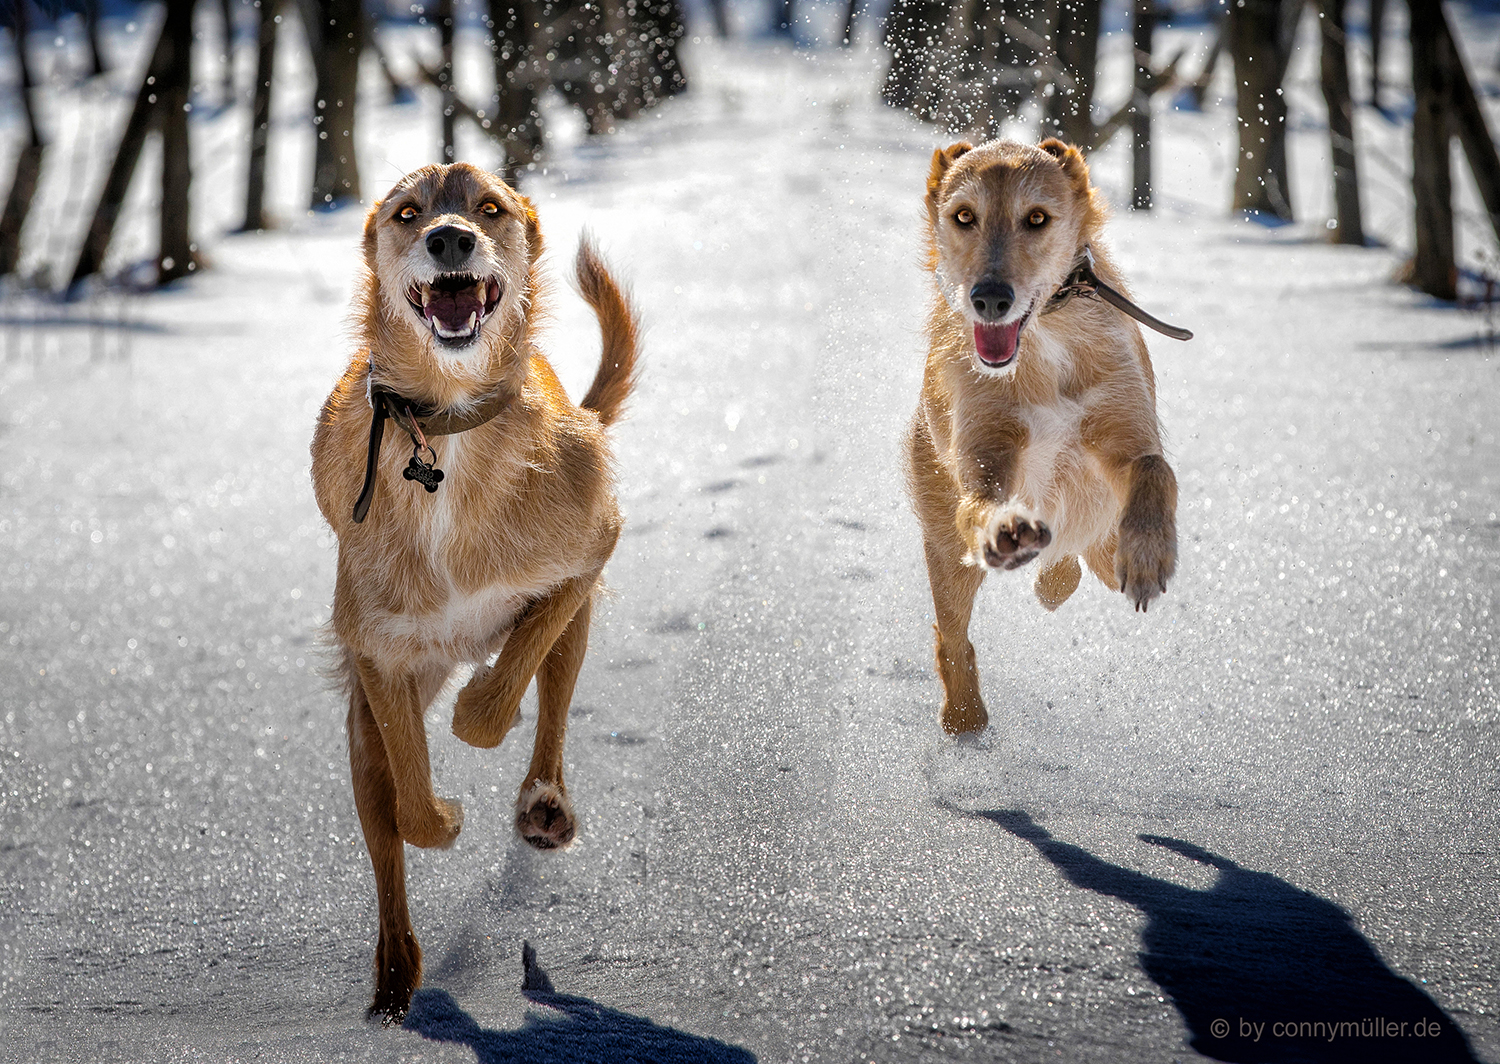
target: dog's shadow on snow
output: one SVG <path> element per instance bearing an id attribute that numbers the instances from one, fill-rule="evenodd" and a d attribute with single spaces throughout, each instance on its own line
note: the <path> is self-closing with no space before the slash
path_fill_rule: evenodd
<path id="1" fill-rule="evenodd" d="M 1203 1055 L 1225 1062 L 1306 1062 L 1476 1062 L 1464 1033 L 1425 992 L 1390 969 L 1340 906 L 1267 873 L 1252 871 L 1190 842 L 1151 835 L 1137 837 L 1219 871 L 1213 887 L 1199 891 L 1104 861 L 1080 847 L 1057 839 L 1020 810 L 965 811 L 944 802 L 951 811 L 991 821 L 1031 845 L 1075 886 L 1125 901 L 1147 915 L 1139 957 L 1142 968 L 1173 1001 L 1191 1032 L 1191 1046 Z"/>
<path id="2" fill-rule="evenodd" d="M 745 1049 L 659 1025 L 645 1018 L 610 1009 L 584 997 L 559 993 L 537 963 L 534 949 L 528 943 L 523 946 L 523 993 L 528 1000 L 549 1010 L 547 1014 L 529 1013 L 519 1030 L 482 1029 L 445 990 L 427 989 L 416 991 L 403 1026 L 432 1041 L 465 1044 L 474 1050 L 479 1064 L 614 1064 L 621 1061 L 650 1061 L 656 1064 L 756 1064 L 756 1058 Z"/>

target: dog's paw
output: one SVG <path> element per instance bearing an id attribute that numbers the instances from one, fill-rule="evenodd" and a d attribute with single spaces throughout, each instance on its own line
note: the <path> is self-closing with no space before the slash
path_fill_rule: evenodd
<path id="1" fill-rule="evenodd" d="M 1175 572 L 1176 554 L 1175 536 L 1168 531 L 1128 531 L 1122 527 L 1115 553 L 1115 573 L 1118 587 L 1141 613 L 1147 611 L 1150 602 L 1166 591 L 1168 581 Z"/>
<path id="2" fill-rule="evenodd" d="M 495 689 L 498 685 L 492 668 L 479 669 L 460 692 L 456 701 L 451 729 L 454 735 L 469 745 L 486 749 L 498 746 L 518 720 L 521 698 L 524 694 L 524 687 L 511 699 L 509 690 L 501 692 L 497 706 Z"/>
<path id="3" fill-rule="evenodd" d="M 536 848 L 546 850 L 566 847 L 575 839 L 577 825 L 571 801 L 560 786 L 542 780 L 538 780 L 522 790 L 517 804 L 516 827 L 523 839 Z"/>
<path id="4" fill-rule="evenodd" d="M 1013 570 L 1030 562 L 1052 542 L 1052 532 L 1040 517 L 1021 506 L 1013 504 L 996 508 L 985 528 L 981 560 L 985 566 L 994 569 Z"/>
<path id="5" fill-rule="evenodd" d="M 407 843 L 422 848 L 446 849 L 452 846 L 461 832 L 464 819 L 464 811 L 461 802 L 433 796 L 431 808 L 422 817 L 408 817 L 404 809 L 398 809 L 398 826 L 401 836 Z"/>

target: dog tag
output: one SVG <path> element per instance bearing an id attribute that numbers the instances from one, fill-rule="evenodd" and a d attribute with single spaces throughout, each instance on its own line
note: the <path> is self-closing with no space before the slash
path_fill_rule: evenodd
<path id="1" fill-rule="evenodd" d="M 403 472 L 404 479 L 421 483 L 428 493 L 436 492 L 444 477 L 443 471 L 424 461 L 419 456 L 414 454 Z"/>

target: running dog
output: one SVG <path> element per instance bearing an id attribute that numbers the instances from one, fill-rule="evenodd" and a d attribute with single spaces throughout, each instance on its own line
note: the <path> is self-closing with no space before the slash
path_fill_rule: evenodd
<path id="1" fill-rule="evenodd" d="M 602 363 L 580 406 L 572 403 L 532 338 L 548 297 L 539 269 L 543 240 L 532 203 L 493 176 L 466 164 L 427 167 L 403 178 L 367 215 L 363 240 L 364 273 L 353 307 L 359 349 L 322 409 L 312 444 L 312 476 L 318 504 L 339 542 L 332 624 L 349 693 L 348 746 L 356 805 L 375 874 L 380 918 L 371 1013 L 399 1020 L 421 980 L 421 954 L 407 911 L 403 844 L 447 848 L 457 839 L 464 818 L 460 803 L 436 796 L 431 781 L 424 712 L 456 667 L 472 662 L 476 671 L 457 697 L 451 730 L 477 747 L 495 747 L 515 723 L 523 693 L 537 679 L 539 710 L 533 755 L 516 805 L 515 826 L 526 841 L 542 850 L 567 846 L 577 826 L 563 778 L 563 745 L 568 709 L 587 644 L 592 595 L 621 530 L 605 427 L 616 420 L 632 387 L 637 357 L 637 326 L 631 306 L 587 240 L 577 249 L 576 280 L 604 335 Z"/>
<path id="2" fill-rule="evenodd" d="M 927 183 L 928 257 L 934 290 L 927 326 L 929 349 L 919 404 L 908 437 L 908 487 L 920 522 L 936 618 L 936 661 L 944 692 L 940 723 L 949 734 L 977 733 L 989 724 L 968 632 L 974 598 L 987 572 L 1036 565 L 1035 593 L 1044 607 L 1054 610 L 1071 596 L 1081 579 L 1080 556 L 1103 583 L 1124 593 L 1139 611 L 1164 592 L 1176 565 L 1176 480 L 1162 453 L 1151 362 L 1138 326 L 1090 295 L 1181 339 L 1192 335 L 1157 322 L 1123 297 L 1118 273 L 1098 243 L 1105 210 L 1078 149 L 1050 138 L 1037 147 L 998 141 L 976 147 L 962 142 L 934 153 Z"/>

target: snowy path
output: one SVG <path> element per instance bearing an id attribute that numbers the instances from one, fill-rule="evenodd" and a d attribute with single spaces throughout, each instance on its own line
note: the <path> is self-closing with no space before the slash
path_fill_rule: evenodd
<path id="1" fill-rule="evenodd" d="M 1150 219 L 1120 213 L 1111 236 L 1141 301 L 1199 336 L 1187 346 L 1151 338 L 1181 493 L 1182 565 L 1168 596 L 1144 618 L 1092 583 L 1054 616 L 1035 606 L 1026 580 L 990 580 L 973 625 L 995 729 L 985 748 L 959 750 L 939 737 L 925 576 L 899 473 L 899 441 L 920 380 L 919 196 L 932 134 L 873 104 L 865 70 L 747 50 L 716 66 L 706 48 L 695 92 L 609 141 L 576 146 L 530 188 L 558 262 L 586 223 L 632 282 L 650 323 L 645 386 L 617 437 L 627 525 L 575 701 L 568 770 L 583 836 L 566 855 L 533 854 L 507 827 L 530 735 L 483 753 L 456 742 L 441 711 L 430 716 L 438 790 L 465 798 L 468 827 L 452 853 L 411 853 L 413 913 L 433 986 L 447 992 L 497 1046 L 552 1060 L 535 1025 L 522 1037 L 521 941 L 531 941 L 558 991 L 774 1061 L 1122 1059 L 1279 1059 L 1211 1021 L 1393 1017 L 1434 1016 L 1444 1033 L 1419 1059 L 1462 1059 L 1456 1023 L 1481 1059 L 1497 1060 L 1497 590 L 1500 586 L 1500 379 L 1480 321 L 1388 285 L 1396 253 L 1326 247 L 1302 227 L 1273 231 L 1223 220 L 1212 165 L 1188 166 Z M 310 496 L 306 447 L 316 409 L 345 358 L 341 330 L 359 220 L 349 213 L 215 244 L 215 270 L 141 306 L 130 353 L 93 362 L 67 331 L 0 364 L 7 466 L 0 474 L 0 669 L 0 1059 L 473 1059 L 472 1049 L 363 1025 L 375 903 L 344 764 L 341 705 L 319 680 L 316 630 L 332 592 L 333 554 Z M 598 339 L 569 293 L 552 341 L 570 387 L 590 375 Z M 1418 1059 L 1409 1042 L 1344 1041 L 1307 1060 Z M 1209 117 L 1164 119 L 1163 150 L 1199 152 Z M 1321 959 L 1348 973 L 1343 987 L 1309 983 Z M 1118 152 L 1095 166 L 1112 193 L 1123 175 Z"/>

